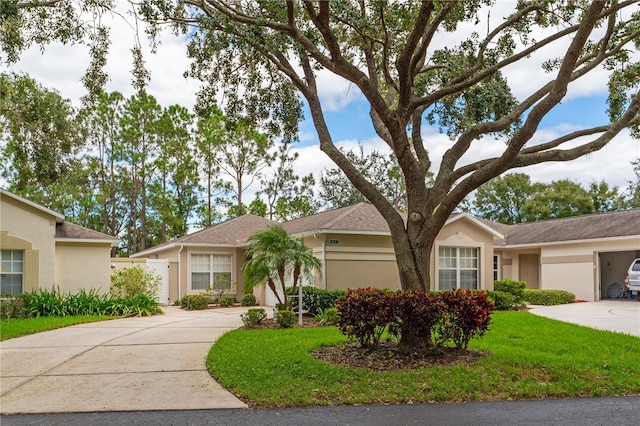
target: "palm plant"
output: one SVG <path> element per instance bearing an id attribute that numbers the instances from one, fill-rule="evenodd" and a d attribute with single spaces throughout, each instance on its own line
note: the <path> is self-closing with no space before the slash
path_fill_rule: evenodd
<path id="1" fill-rule="evenodd" d="M 320 270 L 320 261 L 313 254 L 312 250 L 304 245 L 302 239 L 291 236 L 281 227 L 275 226 L 254 234 L 248 239 L 249 247 L 245 254 L 246 262 L 243 268 L 243 273 L 246 292 L 250 291 L 257 285 L 265 283 L 274 293 L 279 303 L 288 305 L 286 290 L 286 282 L 289 275 L 293 276 L 292 285 L 294 289 L 300 284 L 301 276 L 311 276 L 314 270 Z"/>

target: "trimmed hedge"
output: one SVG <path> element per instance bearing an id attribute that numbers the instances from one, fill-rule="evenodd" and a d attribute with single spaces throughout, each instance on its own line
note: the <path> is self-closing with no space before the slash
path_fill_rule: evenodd
<path id="1" fill-rule="evenodd" d="M 515 297 L 515 303 L 521 303 L 523 300 L 524 291 L 526 287 L 526 282 L 515 280 L 506 279 L 494 281 L 494 291 L 499 291 L 511 294 Z"/>
<path id="2" fill-rule="evenodd" d="M 282 328 L 291 328 L 295 322 L 295 313 L 290 310 L 279 310 L 277 313 L 277 324 Z"/>
<path id="3" fill-rule="evenodd" d="M 189 310 L 203 310 L 208 308 L 209 300 L 209 294 L 192 294 L 190 295 L 185 295 L 181 300 L 180 305 L 182 309 Z"/>
<path id="4" fill-rule="evenodd" d="M 235 297 L 232 295 L 224 295 L 222 296 L 221 296 L 218 303 L 220 307 L 230 307 L 234 305 L 236 301 Z"/>
<path id="5" fill-rule="evenodd" d="M 303 311 L 306 311 L 310 315 L 316 316 L 328 309 L 336 306 L 337 299 L 345 295 L 346 290 L 327 290 L 321 289 L 311 286 L 303 286 Z M 292 310 L 297 313 L 298 307 L 298 298 L 292 298 Z M 295 296 L 299 293 L 296 287 L 295 295 L 292 287 L 287 288 L 287 294 Z"/>
<path id="6" fill-rule="evenodd" d="M 257 305 L 257 300 L 254 294 L 249 293 L 244 295 L 243 295 L 240 300 L 241 306 L 253 306 Z"/>
<path id="7" fill-rule="evenodd" d="M 530 289 L 525 289 L 523 298 L 528 304 L 537 305 L 544 305 L 546 306 L 573 303 L 575 300 L 575 295 L 570 292 L 562 290 L 552 290 Z"/>
<path id="8" fill-rule="evenodd" d="M 512 310 L 516 310 L 519 308 L 519 304 L 516 303 L 516 296 L 510 293 L 502 291 L 489 291 L 488 293 L 490 298 L 494 301 L 495 306 L 495 310 L 504 311 Z"/>
<path id="9" fill-rule="evenodd" d="M 267 317 L 266 312 L 264 308 L 250 308 L 247 312 L 240 315 L 243 322 L 245 326 L 249 328 L 254 327 L 262 323 Z"/>

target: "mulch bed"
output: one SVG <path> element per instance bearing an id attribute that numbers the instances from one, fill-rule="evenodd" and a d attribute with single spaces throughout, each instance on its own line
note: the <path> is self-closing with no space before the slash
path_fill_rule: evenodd
<path id="1" fill-rule="evenodd" d="M 438 354 L 417 353 L 411 354 L 401 354 L 398 350 L 397 341 L 381 341 L 378 349 L 371 351 L 363 350 L 357 342 L 352 342 L 319 348 L 311 352 L 312 356 L 323 361 L 338 365 L 357 368 L 365 368 L 376 371 L 393 371 L 414 369 L 433 366 L 456 365 L 471 365 L 479 359 L 491 355 L 488 351 L 465 350 L 446 347 Z M 318 321 L 314 317 L 303 316 L 303 324 L 299 326 L 297 316 L 293 328 L 319 327 Z M 266 319 L 258 328 L 281 328 L 271 319 Z"/>
<path id="2" fill-rule="evenodd" d="M 377 371 L 391 371 L 415 369 L 425 367 L 452 365 L 471 365 L 479 359 L 490 355 L 489 351 L 481 351 L 450 348 L 443 348 L 442 352 L 438 354 L 415 353 L 411 354 L 402 354 L 398 352 L 397 342 L 384 340 L 376 350 L 370 351 L 363 350 L 357 342 L 352 342 L 333 346 L 323 347 L 311 352 L 312 356 L 327 362 L 344 366 L 364 368 Z"/>

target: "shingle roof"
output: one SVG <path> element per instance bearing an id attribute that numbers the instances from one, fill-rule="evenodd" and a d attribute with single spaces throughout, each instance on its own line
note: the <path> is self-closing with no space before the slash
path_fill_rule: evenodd
<path id="1" fill-rule="evenodd" d="M 587 215 L 522 224 L 506 225 L 484 220 L 483 222 L 505 235 L 505 241 L 496 242 L 496 245 L 523 245 L 607 238 L 617 237 L 638 236 L 640 242 L 640 209 L 633 209 L 624 211 Z"/>
<path id="2" fill-rule="evenodd" d="M 255 233 L 273 226 L 279 225 L 279 223 L 259 216 L 248 214 L 216 224 L 164 243 L 157 245 L 134 254 L 133 258 L 145 253 L 150 250 L 156 251 L 165 247 L 178 245 L 201 244 L 207 244 L 219 246 L 232 246 L 241 245 L 246 242 L 249 237 Z"/>
<path id="3" fill-rule="evenodd" d="M 96 240 L 103 240 L 106 242 L 118 241 L 118 239 L 112 236 L 100 232 L 85 228 L 81 226 L 67 222 L 56 223 L 56 228 L 55 239 L 73 239 Z"/>
<path id="4" fill-rule="evenodd" d="M 289 221 L 282 224 L 283 228 L 291 234 L 297 234 L 322 230 L 327 231 L 373 232 L 388 233 L 390 232 L 388 225 L 376 208 L 372 205 L 367 203 L 360 203 L 355 205 L 331 210 Z"/>
<path id="5" fill-rule="evenodd" d="M 237 245 L 246 242 L 248 238 L 256 232 L 278 224 L 277 222 L 258 216 L 247 214 L 203 229 L 186 236 L 174 240 L 174 242 L 187 244 L 212 243 L 223 245 Z"/>

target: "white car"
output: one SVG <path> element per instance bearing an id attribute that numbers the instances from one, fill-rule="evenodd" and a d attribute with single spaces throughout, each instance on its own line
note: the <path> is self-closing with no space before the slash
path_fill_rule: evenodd
<path id="1" fill-rule="evenodd" d="M 635 294 L 636 300 L 640 301 L 640 258 L 636 258 L 631 264 L 626 274 L 625 279 L 625 284 L 626 288 Z"/>

